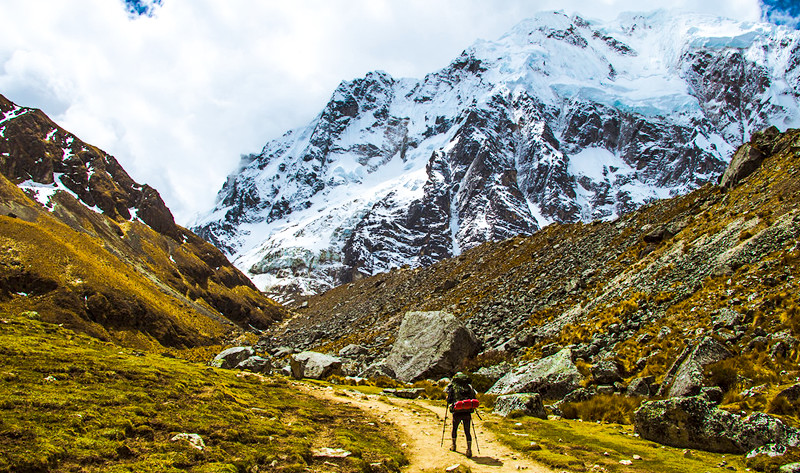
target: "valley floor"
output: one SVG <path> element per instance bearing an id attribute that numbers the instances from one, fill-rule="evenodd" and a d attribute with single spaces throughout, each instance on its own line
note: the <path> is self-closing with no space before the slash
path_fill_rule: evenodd
<path id="1" fill-rule="evenodd" d="M 442 401 L 408 400 L 314 382 L 293 382 L 295 388 L 328 403 L 340 403 L 360 409 L 366 417 L 379 419 L 388 426 L 394 426 L 405 443 L 402 447 L 409 462 L 402 470 L 409 473 L 454 471 L 459 472 L 583 472 L 587 471 L 633 473 L 657 472 L 672 473 L 743 471 L 751 470 L 742 455 L 727 455 L 668 447 L 644 440 L 635 435 L 632 426 L 603 422 L 582 422 L 578 420 L 543 420 L 529 417 L 503 418 L 486 411 L 481 412 L 482 420 L 473 415 L 477 430 L 478 448 L 473 448 L 473 459 L 464 457 L 465 441 L 462 430 L 458 434 L 458 452 L 449 451 L 450 414 L 443 444 L 442 437 L 445 408 Z"/>
<path id="2" fill-rule="evenodd" d="M 409 472 L 444 471 L 451 467 L 462 465 L 474 473 L 489 472 L 499 473 L 525 471 L 535 473 L 545 473 L 555 471 L 536 463 L 503 445 L 492 432 L 485 428 L 482 421 L 473 414 L 477 435 L 477 446 L 473 443 L 473 456 L 470 460 L 464 456 L 465 446 L 463 431 L 459 429 L 458 452 L 450 452 L 449 447 L 449 434 L 451 426 L 451 418 L 448 413 L 447 430 L 444 443 L 442 443 L 442 433 L 445 407 L 428 402 L 365 394 L 355 391 L 341 391 L 328 387 L 298 383 L 296 384 L 315 396 L 350 405 L 370 413 L 370 415 L 396 427 L 407 441 L 407 454 L 410 464 L 403 470 Z"/>

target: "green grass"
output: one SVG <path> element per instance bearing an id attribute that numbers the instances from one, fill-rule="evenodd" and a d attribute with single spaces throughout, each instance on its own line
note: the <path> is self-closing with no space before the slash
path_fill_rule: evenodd
<path id="1" fill-rule="evenodd" d="M 566 469 L 570 471 L 601 471 L 631 473 L 683 473 L 729 471 L 719 464 L 723 461 L 739 470 L 744 470 L 744 457 L 740 455 L 724 455 L 692 450 L 692 458 L 684 458 L 683 449 L 667 447 L 635 437 L 632 426 L 627 425 L 583 422 L 576 420 L 544 420 L 528 417 L 484 422 L 484 426 L 492 431 L 504 443 L 515 450 L 523 452 L 534 460 L 556 469 Z M 631 465 L 620 464 L 619 460 L 631 460 Z M 532 442 L 542 448 L 531 447 Z M 634 455 L 642 458 L 634 460 Z"/>
<path id="2" fill-rule="evenodd" d="M 394 471 L 407 462 L 395 434 L 357 410 L 339 405 L 330 405 L 299 391 L 280 377 L 237 376 L 237 372 L 215 369 L 182 360 L 150 354 L 141 354 L 48 323 L 0 312 L 0 472 L 131 472 L 164 471 L 225 472 L 330 470 L 330 466 L 312 458 L 311 447 L 346 448 L 354 455 L 338 464 L 337 471 Z M 176 433 L 199 433 L 207 447 L 201 452 L 183 441 L 169 441 Z"/>

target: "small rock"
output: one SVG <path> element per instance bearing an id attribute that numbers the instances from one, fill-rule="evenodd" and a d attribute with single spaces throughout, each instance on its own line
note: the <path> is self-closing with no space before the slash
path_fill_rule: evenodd
<path id="1" fill-rule="evenodd" d="M 200 435 L 193 433 L 181 433 L 177 434 L 170 439 L 172 442 L 185 441 L 189 443 L 192 447 L 201 451 L 204 450 L 205 446 L 204 442 Z"/>
<path id="2" fill-rule="evenodd" d="M 619 463 L 623 465 L 632 465 L 632 461 L 627 459 L 622 459 L 624 460 L 619 460 Z"/>
<path id="3" fill-rule="evenodd" d="M 318 458 L 345 458 L 353 454 L 346 450 L 339 448 L 334 449 L 332 448 L 325 447 L 323 448 L 311 449 L 311 453 L 313 457 Z"/>
<path id="4" fill-rule="evenodd" d="M 800 401 L 800 382 L 789 387 L 784 389 L 775 396 L 778 397 L 785 397 L 788 401 L 793 402 Z"/>

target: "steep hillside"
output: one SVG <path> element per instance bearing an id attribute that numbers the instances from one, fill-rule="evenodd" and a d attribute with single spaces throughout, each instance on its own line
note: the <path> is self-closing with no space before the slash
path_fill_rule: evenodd
<path id="1" fill-rule="evenodd" d="M 767 24 L 739 23 L 715 17 L 659 12 L 639 15 L 625 15 L 610 23 L 596 23 L 558 13 L 543 13 L 518 25 L 496 41 L 478 41 L 444 68 L 419 79 L 396 79 L 381 71 L 339 85 L 320 114 L 308 125 L 267 143 L 259 154 L 247 155 L 219 192 L 217 206 L 193 226 L 197 233 L 223 249 L 256 284 L 288 300 L 296 293 L 310 294 L 395 268 L 426 266 L 484 243 L 532 233 L 549 224 L 612 220 L 654 200 L 684 194 L 720 176 L 735 149 L 759 129 L 800 125 L 800 69 L 800 32 Z"/>
<path id="2" fill-rule="evenodd" d="M 500 359 L 535 359 L 567 345 L 586 366 L 609 358 L 617 362 L 626 378 L 654 375 L 660 380 L 686 344 L 711 334 L 738 354 L 724 366 L 740 375 L 742 388 L 766 382 L 777 384 L 792 382 L 798 375 L 800 320 L 798 293 L 800 265 L 800 130 L 791 130 L 783 134 L 771 129 L 757 134 L 736 153 L 735 163 L 742 157 L 763 157 L 763 164 L 742 182 L 728 182 L 726 187 L 709 184 L 684 196 L 657 202 L 612 221 L 548 226 L 533 235 L 482 244 L 458 256 L 421 269 L 400 269 L 347 284 L 297 303 L 301 315 L 271 332 L 263 344 L 335 351 L 350 343 L 361 343 L 371 350 L 364 364 L 384 358 L 406 310 L 447 310 L 463 319 L 483 343 L 484 353 L 477 362 L 495 363 Z"/>
<path id="3" fill-rule="evenodd" d="M 285 309 L 263 296 L 243 274 L 233 267 L 219 250 L 176 223 L 156 190 L 133 181 L 115 159 L 59 127 L 40 111 L 17 106 L 0 95 L 0 285 L 0 309 L 11 312 L 34 311 L 45 321 L 64 324 L 99 337 L 128 345 L 186 347 L 216 343 L 254 328 L 263 329 L 285 316 Z"/>

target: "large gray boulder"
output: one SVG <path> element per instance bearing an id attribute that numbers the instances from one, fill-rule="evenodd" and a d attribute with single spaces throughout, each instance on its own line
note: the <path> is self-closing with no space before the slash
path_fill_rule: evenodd
<path id="1" fill-rule="evenodd" d="M 290 365 L 293 377 L 299 379 L 306 378 L 319 379 L 323 379 L 331 375 L 341 373 L 342 361 L 340 358 L 312 351 L 305 351 L 298 354 L 292 355 L 290 359 Z"/>
<path id="2" fill-rule="evenodd" d="M 510 372 L 497 381 L 487 393 L 501 395 L 515 393 L 539 393 L 544 399 L 560 399 L 570 392 L 580 387 L 583 378 L 571 358 L 571 350 L 566 348 L 555 354 L 522 366 Z"/>
<path id="3" fill-rule="evenodd" d="M 787 426 L 778 419 L 762 413 L 755 413 L 745 418 L 718 408 L 710 401 L 703 396 L 681 397 L 643 403 L 634 415 L 635 430 L 642 438 L 673 447 L 700 449 L 713 452 L 742 454 L 766 445 L 795 445 L 800 442 L 800 432 Z"/>
<path id="4" fill-rule="evenodd" d="M 730 358 L 732 354 L 722 343 L 711 337 L 706 337 L 695 346 L 688 346 L 681 354 L 666 375 L 660 394 L 668 397 L 689 396 L 699 394 L 705 384 L 704 368 L 708 365 Z"/>
<path id="5" fill-rule="evenodd" d="M 480 344 L 473 332 L 464 325 L 464 323 L 451 314 L 443 311 L 432 312 L 407 312 L 403 319 L 395 342 L 390 353 L 384 363 L 395 373 L 396 379 L 405 382 L 411 382 L 423 379 L 438 379 L 445 376 L 449 376 L 456 372 L 466 359 L 478 353 Z"/>
<path id="6" fill-rule="evenodd" d="M 255 355 L 255 350 L 251 347 L 247 346 L 245 347 L 233 347 L 222 351 L 208 364 L 211 366 L 227 369 L 234 369 L 241 362 Z"/>
<path id="7" fill-rule="evenodd" d="M 537 393 L 519 393 L 500 396 L 496 398 L 493 412 L 504 417 L 508 416 L 513 412 L 518 412 L 524 415 L 546 419 L 547 415 L 543 404 L 542 397 Z"/>

